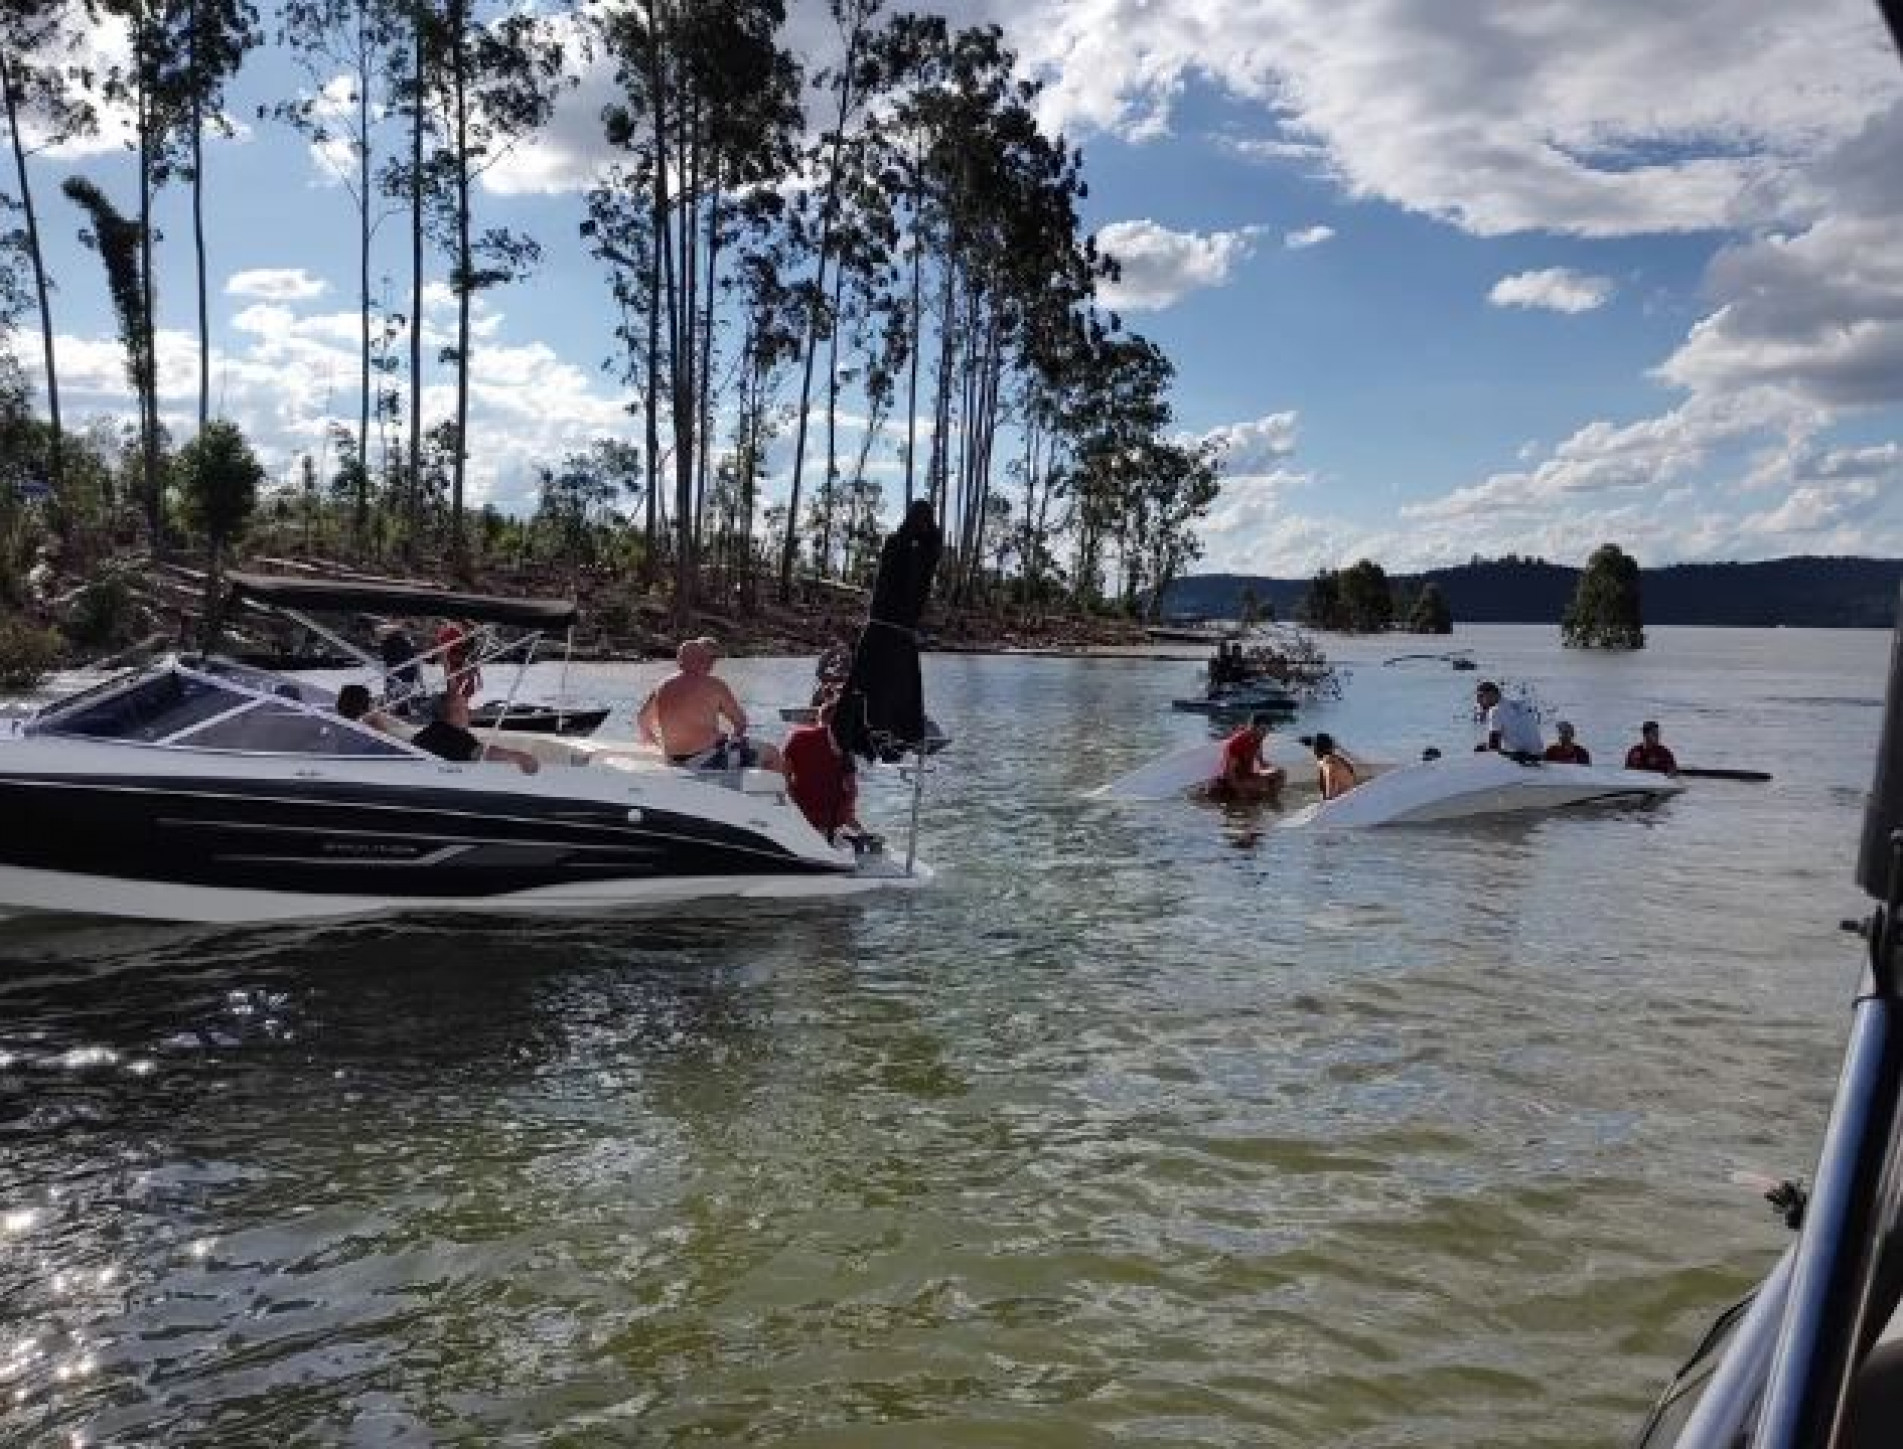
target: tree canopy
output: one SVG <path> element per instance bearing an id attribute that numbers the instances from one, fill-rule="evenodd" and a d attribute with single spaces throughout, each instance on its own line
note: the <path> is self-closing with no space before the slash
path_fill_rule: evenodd
<path id="1" fill-rule="evenodd" d="M 1562 621 L 1562 640 L 1569 647 L 1639 650 L 1645 646 L 1641 601 L 1639 563 L 1615 544 L 1607 543 L 1593 551 Z"/>

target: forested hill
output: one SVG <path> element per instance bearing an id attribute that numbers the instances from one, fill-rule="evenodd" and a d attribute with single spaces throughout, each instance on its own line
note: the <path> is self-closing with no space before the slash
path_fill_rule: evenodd
<path id="1" fill-rule="evenodd" d="M 1787 626 L 1796 627 L 1888 627 L 1894 622 L 1903 560 L 1805 556 L 1751 563 L 1682 564 L 1642 571 L 1644 620 L 1649 625 Z M 1412 576 L 1392 576 L 1397 588 L 1410 592 L 1429 579 L 1439 584 L 1457 623 L 1513 622 L 1557 624 L 1574 591 L 1580 570 L 1538 560 L 1480 561 Z M 1179 580 L 1165 596 L 1165 616 L 1236 617 L 1246 587 L 1283 619 L 1294 618 L 1309 581 L 1216 573 Z"/>

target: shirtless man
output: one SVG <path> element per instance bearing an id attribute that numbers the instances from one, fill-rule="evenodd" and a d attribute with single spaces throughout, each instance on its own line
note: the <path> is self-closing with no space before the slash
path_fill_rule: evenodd
<path id="1" fill-rule="evenodd" d="M 661 683 L 645 700 L 637 715 L 638 739 L 659 745 L 672 763 L 693 768 L 731 768 L 739 766 L 757 766 L 776 770 L 780 768 L 779 752 L 771 745 L 758 745 L 745 738 L 748 719 L 727 683 L 713 675 L 719 647 L 713 638 L 703 637 L 684 641 L 677 653 L 677 672 Z"/>

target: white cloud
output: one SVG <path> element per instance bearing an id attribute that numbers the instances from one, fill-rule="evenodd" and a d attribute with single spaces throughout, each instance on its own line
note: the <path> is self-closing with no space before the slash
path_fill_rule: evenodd
<path id="1" fill-rule="evenodd" d="M 234 273 L 226 280 L 225 293 L 230 296 L 255 298 L 269 302 L 307 301 L 322 295 L 328 288 L 329 283 L 301 268 L 286 269 L 255 269 Z"/>
<path id="2" fill-rule="evenodd" d="M 1611 279 L 1580 273 L 1564 267 L 1517 273 L 1500 279 L 1490 291 L 1488 299 L 1493 306 L 1551 310 L 1571 315 L 1599 308 L 1610 299 L 1615 289 Z"/>
<path id="3" fill-rule="evenodd" d="M 1335 230 L 1327 225 L 1318 224 L 1307 228 L 1288 232 L 1284 237 L 1284 246 L 1290 249 L 1304 249 L 1316 246 L 1331 240 L 1336 234 Z"/>
<path id="4" fill-rule="evenodd" d="M 1233 477 L 1266 474 L 1276 471 L 1295 450 L 1299 415 L 1291 410 L 1266 415 L 1257 419 L 1219 426 L 1201 435 L 1198 441 L 1213 444 L 1221 449 L 1224 474 Z"/>
<path id="5" fill-rule="evenodd" d="M 1282 135 L 1325 147 L 1331 170 L 1351 195 L 1382 199 L 1486 236 L 1533 229 L 1597 236 L 1714 229 L 1764 215 L 1781 186 L 1895 95 L 1895 60 L 1874 7 L 1851 0 L 1795 9 L 1782 0 L 1690 0 L 1665 8 L 1650 0 L 1521 0 L 1513 5 L 1449 6 L 1441 0 L 1047 0 L 1007 18 L 1028 62 L 1049 78 L 1048 116 L 1072 131 L 1155 129 L 1192 75 L 1273 112 Z"/>
<path id="6" fill-rule="evenodd" d="M 1173 231 L 1153 221 L 1144 219 L 1110 223 L 1097 234 L 1098 247 L 1122 265 L 1121 280 L 1102 289 L 1104 305 L 1124 311 L 1158 310 L 1170 306 L 1192 292 L 1223 285 L 1252 253 L 1254 232 L 1249 230 L 1202 233 Z"/>

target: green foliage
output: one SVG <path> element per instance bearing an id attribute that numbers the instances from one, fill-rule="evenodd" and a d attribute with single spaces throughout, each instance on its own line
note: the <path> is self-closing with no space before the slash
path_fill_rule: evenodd
<path id="1" fill-rule="evenodd" d="M 237 425 L 223 419 L 213 421 L 179 453 L 174 465 L 185 519 L 189 527 L 206 539 L 215 561 L 227 544 L 242 533 L 255 510 L 265 473 Z"/>
<path id="2" fill-rule="evenodd" d="M 1562 621 L 1562 640 L 1567 647 L 1641 650 L 1644 645 L 1639 564 L 1612 542 L 1593 551 Z"/>
<path id="3" fill-rule="evenodd" d="M 57 631 L 39 627 L 22 618 L 0 616 L 0 690 L 23 691 L 35 688 L 56 665 L 63 648 L 63 641 Z"/>
<path id="4" fill-rule="evenodd" d="M 1415 599 L 1409 616 L 1408 627 L 1413 633 L 1445 635 L 1453 631 L 1453 620 L 1450 608 L 1437 582 L 1429 580 L 1422 587 Z"/>
<path id="5" fill-rule="evenodd" d="M 90 584 L 72 600 L 62 624 L 63 632 L 76 645 L 87 650 L 105 650 L 129 644 L 133 639 L 137 621 L 137 611 L 132 592 L 123 576 L 115 572 L 106 574 Z"/>
<path id="6" fill-rule="evenodd" d="M 1364 558 L 1345 571 L 1322 570 L 1314 577 L 1298 611 L 1302 620 L 1313 627 L 1342 632 L 1377 632 L 1390 627 L 1394 617 L 1394 599 L 1385 571 L 1377 564 Z"/>

